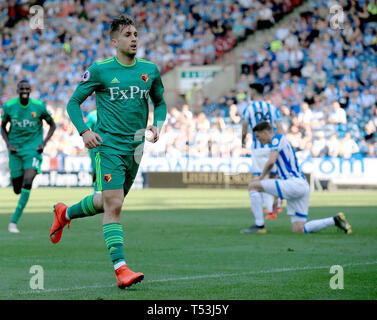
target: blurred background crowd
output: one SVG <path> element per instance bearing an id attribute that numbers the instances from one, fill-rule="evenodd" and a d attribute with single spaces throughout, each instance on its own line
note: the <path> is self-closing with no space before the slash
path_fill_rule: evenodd
<path id="1" fill-rule="evenodd" d="M 241 146 L 241 114 L 248 100 L 248 88 L 251 83 L 259 82 L 265 86 L 265 99 L 270 101 L 279 108 L 287 135 L 295 148 L 303 155 L 351 157 L 357 155 L 376 156 L 377 98 L 377 8 L 373 2 L 340 0 L 336 2 L 343 8 L 344 24 L 337 30 L 329 25 L 329 3 L 317 0 L 308 2 L 309 9 L 298 17 L 279 25 L 273 41 L 267 41 L 259 48 L 247 47 L 240 58 L 239 79 L 236 89 L 226 92 L 216 101 L 210 100 L 200 88 L 196 88 L 194 93 L 200 101 L 200 110 L 192 110 L 189 96 L 180 104 L 169 106 L 166 126 L 159 142 L 155 144 L 146 143 L 145 154 L 178 157 L 182 156 L 215 157 L 250 156 L 251 135 L 244 150 Z M 178 65 L 203 65 L 213 63 L 257 30 L 270 28 L 303 1 L 297 0 L 288 1 L 272 0 L 263 1 L 245 0 L 164 0 L 160 1 L 104 0 L 32 1 L 13 0 L 0 3 L 0 104 L 16 96 L 16 83 L 25 77 L 33 85 L 32 97 L 44 100 L 59 126 L 44 152 L 51 157 L 61 157 L 87 154 L 80 137 L 67 116 L 66 105 L 85 69 L 97 60 L 104 59 L 115 54 L 109 42 L 108 31 L 111 19 L 121 13 L 129 14 L 136 20 L 140 37 L 137 56 L 155 62 L 163 74 Z M 45 29 L 31 29 L 29 23 L 29 8 L 31 4 L 43 5 Z M 96 106 L 92 96 L 82 106 L 84 117 Z M 1 140 L 0 147 L 4 152 L 5 146 Z"/>

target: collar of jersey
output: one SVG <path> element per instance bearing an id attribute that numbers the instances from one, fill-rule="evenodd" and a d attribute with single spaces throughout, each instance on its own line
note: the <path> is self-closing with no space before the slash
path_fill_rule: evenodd
<path id="1" fill-rule="evenodd" d="M 129 68 L 135 66 L 137 62 L 137 58 L 135 56 L 135 63 L 131 65 L 126 65 L 121 63 L 115 55 L 115 60 L 122 66 Z"/>
<path id="2" fill-rule="evenodd" d="M 24 106 L 24 105 L 21 104 L 20 98 L 18 98 L 18 102 L 20 106 L 24 109 L 28 108 L 29 104 L 30 105 L 31 100 L 29 97 L 28 102 L 28 104 Z"/>

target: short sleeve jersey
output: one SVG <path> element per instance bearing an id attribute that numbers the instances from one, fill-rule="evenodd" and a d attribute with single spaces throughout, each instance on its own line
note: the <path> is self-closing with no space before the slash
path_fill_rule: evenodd
<path id="1" fill-rule="evenodd" d="M 46 104 L 42 101 L 37 99 L 31 99 L 30 97 L 28 104 L 25 106 L 21 104 L 19 98 L 15 98 L 8 101 L 2 106 L 2 122 L 6 121 L 10 123 L 10 128 L 8 136 L 9 143 L 14 146 L 20 151 L 35 151 L 38 146 L 43 142 L 43 119 L 49 122 L 52 118 L 49 112 L 48 112 Z"/>
<path id="2" fill-rule="evenodd" d="M 71 98 L 71 99 L 80 104 L 95 91 L 97 115 L 96 133 L 100 135 L 103 140 L 101 146 L 97 147 L 97 151 L 105 151 L 110 153 L 133 154 L 137 146 L 143 142 L 144 135 L 139 132 L 146 127 L 148 118 L 150 97 L 155 106 L 165 104 L 163 96 L 164 89 L 159 71 L 157 67 L 154 63 L 141 59 L 135 57 L 135 63 L 129 66 L 120 63 L 116 57 L 112 57 L 108 59 L 94 63 L 83 75 L 82 79 Z M 86 127 L 85 123 L 79 121 L 74 123 L 79 132 L 82 132 Z"/>

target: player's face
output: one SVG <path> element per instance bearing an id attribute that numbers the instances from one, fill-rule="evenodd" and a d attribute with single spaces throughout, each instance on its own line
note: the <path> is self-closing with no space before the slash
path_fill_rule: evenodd
<path id="1" fill-rule="evenodd" d="M 19 94 L 20 98 L 24 99 L 28 99 L 31 91 L 31 88 L 29 84 L 27 83 L 21 83 L 17 88 L 17 93 Z"/>
<path id="2" fill-rule="evenodd" d="M 118 52 L 120 52 L 125 55 L 130 56 L 135 56 L 137 51 L 138 34 L 136 29 L 134 26 L 130 25 L 129 26 L 125 26 L 118 31 L 118 36 L 112 40 L 113 45 L 114 45 Z"/>
<path id="3" fill-rule="evenodd" d="M 261 130 L 263 131 L 258 131 L 254 133 L 256 138 L 260 142 L 264 145 L 270 143 L 271 141 L 271 136 L 270 131 L 266 130 Z"/>

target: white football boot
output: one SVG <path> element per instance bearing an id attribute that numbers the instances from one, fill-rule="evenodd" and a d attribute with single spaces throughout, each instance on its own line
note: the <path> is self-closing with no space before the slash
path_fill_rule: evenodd
<path id="1" fill-rule="evenodd" d="M 12 223 L 9 223 L 8 227 L 8 231 L 11 233 L 20 233 L 20 230 L 17 228 L 17 224 L 10 222 Z"/>

